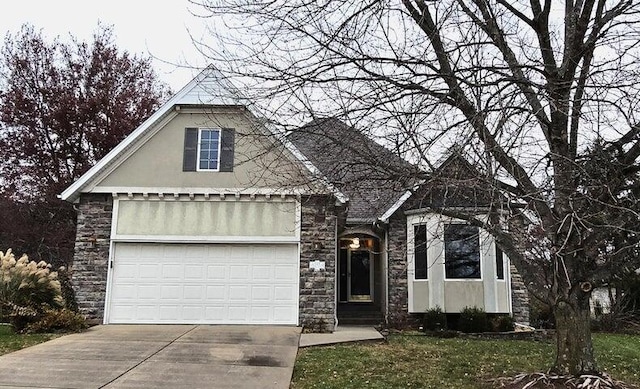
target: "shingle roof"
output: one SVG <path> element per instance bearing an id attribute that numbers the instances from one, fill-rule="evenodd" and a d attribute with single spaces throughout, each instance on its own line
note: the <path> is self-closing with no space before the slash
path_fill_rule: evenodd
<path id="1" fill-rule="evenodd" d="M 411 190 L 417 182 L 419 171 L 418 167 L 401 158 L 396 154 L 377 143 L 363 133 L 335 118 L 328 118 L 315 120 L 289 134 L 288 138 L 306 158 L 310 160 L 325 176 L 335 186 L 349 197 L 349 206 L 347 216 L 347 222 L 373 222 L 379 218 L 405 194 L 407 190 Z"/>

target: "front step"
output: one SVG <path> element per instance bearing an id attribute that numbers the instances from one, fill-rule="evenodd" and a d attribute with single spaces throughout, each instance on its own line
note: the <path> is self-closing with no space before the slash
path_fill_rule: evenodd
<path id="1" fill-rule="evenodd" d="M 381 313 L 361 312 L 350 312 L 350 315 L 338 315 L 338 325 L 378 325 L 384 322 L 384 318 Z"/>

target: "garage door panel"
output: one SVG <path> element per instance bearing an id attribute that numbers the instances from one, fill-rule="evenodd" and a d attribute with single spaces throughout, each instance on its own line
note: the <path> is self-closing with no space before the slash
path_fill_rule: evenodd
<path id="1" fill-rule="evenodd" d="M 229 288 L 228 300 L 232 302 L 247 302 L 250 300 L 249 295 L 249 288 L 245 285 L 230 285 Z"/>
<path id="2" fill-rule="evenodd" d="M 129 300 L 133 300 L 137 298 L 137 285 L 131 284 L 127 284 L 121 283 L 114 287 L 112 293 L 112 298 L 115 299 L 124 301 Z"/>
<path id="3" fill-rule="evenodd" d="M 250 266 L 231 265 L 229 269 L 229 276 L 230 280 L 235 281 L 249 281 L 250 278 L 249 273 Z"/>
<path id="4" fill-rule="evenodd" d="M 291 308 L 291 306 L 275 306 L 273 309 L 274 321 L 279 322 L 288 322 L 292 320 L 296 320 L 296 310 Z"/>
<path id="5" fill-rule="evenodd" d="M 195 301 L 203 301 L 206 295 L 205 291 L 205 287 L 202 285 L 184 285 L 184 299 L 190 302 Z"/>
<path id="6" fill-rule="evenodd" d="M 154 320 L 155 322 L 158 318 L 160 322 L 165 322 L 181 315 L 181 306 L 177 305 L 169 305 L 163 304 L 159 306 L 159 317 L 156 318 L 152 317 L 147 320 Z"/>
<path id="7" fill-rule="evenodd" d="M 162 278 L 165 279 L 178 280 L 184 277 L 184 264 L 162 264 Z"/>
<path id="8" fill-rule="evenodd" d="M 234 306 L 230 306 L 228 310 L 228 316 L 231 323 L 235 323 L 239 322 L 246 321 L 248 317 L 248 309 L 245 307 Z"/>
<path id="9" fill-rule="evenodd" d="M 159 287 L 156 285 L 139 285 L 137 288 L 137 296 L 136 296 L 138 300 L 154 300 L 158 297 Z"/>
<path id="10" fill-rule="evenodd" d="M 202 265 L 185 265 L 184 273 L 185 281 L 194 280 L 202 280 L 206 274 L 204 270 L 204 266 Z"/>
<path id="11" fill-rule="evenodd" d="M 206 290 L 206 298 L 208 301 L 212 301 L 221 302 L 226 300 L 226 290 L 225 286 L 221 285 L 207 285 Z"/>
<path id="12" fill-rule="evenodd" d="M 226 267 L 224 266 L 208 265 L 207 268 L 207 278 L 210 280 L 224 280 L 226 277 Z"/>
<path id="13" fill-rule="evenodd" d="M 201 321 L 203 317 L 203 307 L 202 305 L 198 305 L 194 306 L 187 305 L 182 307 L 182 312 L 181 316 L 186 320 L 193 321 Z"/>
<path id="14" fill-rule="evenodd" d="M 271 291 L 272 287 L 270 286 L 253 286 L 251 292 L 251 298 L 254 303 L 254 304 L 258 302 L 270 301 L 272 300 Z"/>
<path id="15" fill-rule="evenodd" d="M 233 245 L 211 244 L 173 244 L 117 243 L 110 292 L 108 319 L 109 323 L 146 323 L 267 324 L 297 324 L 298 286 L 298 250 L 296 244 L 257 244 Z"/>
<path id="16" fill-rule="evenodd" d="M 183 298 L 183 289 L 181 285 L 160 285 L 160 299 L 164 301 L 170 300 L 179 301 Z"/>
<path id="17" fill-rule="evenodd" d="M 136 264 L 123 264 L 122 268 L 119 270 L 121 270 L 119 280 L 123 281 L 130 280 L 135 280 L 139 278 L 138 265 Z"/>
<path id="18" fill-rule="evenodd" d="M 267 265 L 259 264 L 261 265 L 256 265 L 252 266 L 252 276 L 251 276 L 254 281 L 263 281 L 271 279 L 273 276 L 271 272 L 271 266 Z"/>
<path id="19" fill-rule="evenodd" d="M 276 265 L 272 268 L 274 268 L 274 279 L 278 280 L 282 280 L 284 281 L 289 280 L 297 276 L 298 270 L 297 266 L 293 265 Z"/>
<path id="20" fill-rule="evenodd" d="M 158 312 L 158 307 L 154 305 L 139 305 L 141 306 L 137 306 L 136 312 L 139 317 L 143 320 L 151 320 L 152 318 L 157 316 Z"/>
<path id="21" fill-rule="evenodd" d="M 139 270 L 138 277 L 141 279 L 158 279 L 161 274 L 161 266 L 157 264 L 141 264 L 137 266 Z"/>
<path id="22" fill-rule="evenodd" d="M 293 286 L 274 286 L 274 301 L 284 303 L 288 302 L 297 301 L 297 294 L 296 294 Z"/>

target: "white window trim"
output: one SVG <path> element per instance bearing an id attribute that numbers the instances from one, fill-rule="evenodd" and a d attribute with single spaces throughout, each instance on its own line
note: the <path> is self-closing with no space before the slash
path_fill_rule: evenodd
<path id="1" fill-rule="evenodd" d="M 478 236 L 479 262 L 480 278 L 451 278 L 447 277 L 446 266 L 446 241 L 444 235 L 444 231 L 447 225 L 457 224 L 458 225 L 470 225 L 469 223 L 463 220 L 450 218 L 450 219 L 442 222 L 442 256 L 443 260 L 442 265 L 444 268 L 444 281 L 450 281 L 457 282 L 461 281 L 468 282 L 472 282 L 476 281 L 480 282 L 484 280 L 485 276 L 483 269 L 483 267 L 485 260 L 485 256 L 483 248 L 486 248 L 487 240 L 483 235 L 484 230 L 478 226 Z"/>
<path id="2" fill-rule="evenodd" d="M 480 253 L 481 279 L 452 279 L 446 278 L 444 251 L 444 236 L 440 232 L 445 224 L 467 224 L 466 221 L 429 212 L 417 212 L 406 215 L 407 246 L 408 313 L 419 313 L 424 312 L 421 306 L 420 310 L 416 310 L 414 288 L 423 283 L 427 283 L 429 292 L 428 299 L 428 307 L 433 308 L 438 306 L 444 310 L 446 306 L 446 297 L 444 293 L 444 284 L 457 285 L 482 283 L 485 291 L 494 292 L 484 297 L 484 306 L 487 312 L 506 313 L 513 314 L 512 300 L 510 260 L 507 255 L 503 253 L 503 263 L 505 267 L 505 280 L 496 279 L 495 258 L 491 255 L 491 251 L 495 250 L 495 241 L 489 232 L 480 227 Z M 435 244 L 440 247 L 435 247 L 432 256 L 428 254 L 429 268 L 428 279 L 415 279 L 415 261 L 413 244 L 414 230 L 415 225 L 427 225 L 427 238 L 428 244 Z M 506 306 L 503 306 L 504 302 L 498 300 L 498 288 L 506 291 Z M 483 220 L 486 216 L 478 215 L 479 220 Z M 493 289 L 487 282 L 493 284 Z M 494 270 L 489 269 L 484 267 L 492 267 Z M 506 307 L 507 311 L 503 311 Z"/>
<path id="3" fill-rule="evenodd" d="M 429 231 L 428 226 L 426 221 L 422 222 L 408 223 L 407 228 L 407 256 L 409 265 L 409 274 L 411 275 L 412 281 L 419 282 L 428 282 L 430 278 L 430 271 L 428 251 L 429 241 Z M 416 271 L 415 248 L 415 227 L 421 225 L 425 226 L 426 257 L 427 263 L 427 277 L 419 279 L 415 277 Z"/>
<path id="4" fill-rule="evenodd" d="M 198 129 L 197 151 L 196 156 L 196 171 L 201 172 L 199 171 L 206 172 L 220 172 L 221 153 L 222 133 L 222 128 L 210 127 L 203 127 Z M 201 135 L 204 130 L 213 131 L 218 131 L 218 148 L 217 169 L 206 169 L 200 168 L 201 139 Z"/>

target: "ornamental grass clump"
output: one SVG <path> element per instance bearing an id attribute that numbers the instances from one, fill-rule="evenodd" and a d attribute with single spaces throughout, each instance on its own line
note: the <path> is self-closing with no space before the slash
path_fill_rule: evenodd
<path id="1" fill-rule="evenodd" d="M 51 265 L 43 261 L 38 263 L 29 260 L 27 256 L 23 254 L 17 261 L 10 249 L 4 253 L 0 251 L 0 321 L 8 321 L 12 323 L 17 331 L 21 331 L 30 323 L 37 321 L 46 310 L 62 308 L 64 304 L 61 288 L 57 273 L 51 270 Z"/>

